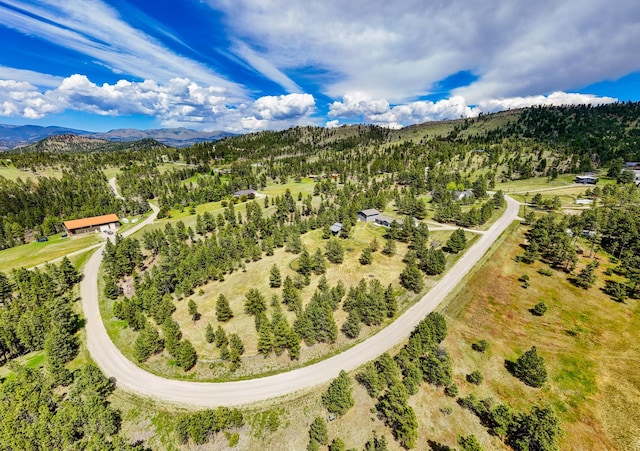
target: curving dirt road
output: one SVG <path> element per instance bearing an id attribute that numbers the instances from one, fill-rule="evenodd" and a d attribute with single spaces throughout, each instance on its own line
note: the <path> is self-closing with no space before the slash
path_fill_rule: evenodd
<path id="1" fill-rule="evenodd" d="M 419 322 L 436 307 L 476 264 L 505 229 L 517 218 L 520 204 L 506 195 L 507 205 L 506 211 L 475 243 L 423 298 L 392 323 L 375 335 L 344 352 L 315 364 L 284 373 L 257 379 L 220 383 L 191 382 L 165 379 L 142 370 L 122 355 L 109 338 L 100 316 L 98 303 L 97 276 L 102 257 L 102 248 L 95 253 L 86 264 L 81 289 L 81 294 L 86 321 L 87 345 L 93 359 L 108 377 L 114 377 L 120 387 L 139 394 L 170 402 L 202 407 L 235 406 L 264 400 L 304 390 L 329 381 L 337 376 L 341 370 L 349 371 L 373 359 L 403 341 Z M 137 227 L 142 227 L 154 219 L 158 210 L 154 209 L 154 214 Z"/>

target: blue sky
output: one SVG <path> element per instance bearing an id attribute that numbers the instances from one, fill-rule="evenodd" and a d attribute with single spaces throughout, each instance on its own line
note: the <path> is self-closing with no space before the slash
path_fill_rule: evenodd
<path id="1" fill-rule="evenodd" d="M 192 129 L 243 132 L 303 125 L 336 126 L 347 123 L 372 123 L 395 128 L 421 122 L 462 117 L 538 104 L 593 104 L 640 99 L 640 3 L 635 0 L 594 0 L 483 1 L 459 0 L 349 0 L 298 1 L 290 0 L 113 0 L 0 0 L 0 123 L 58 125 L 97 131 L 119 128 L 187 127 Z"/>

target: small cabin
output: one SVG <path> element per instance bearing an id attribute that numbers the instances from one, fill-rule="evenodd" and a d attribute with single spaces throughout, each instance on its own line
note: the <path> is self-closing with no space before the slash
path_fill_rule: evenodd
<path id="1" fill-rule="evenodd" d="M 233 193 L 233 197 L 240 198 L 238 197 L 246 196 L 246 198 L 253 199 L 257 196 L 257 191 L 252 189 L 246 189 L 244 190 L 240 190 Z"/>
<path id="2" fill-rule="evenodd" d="M 358 210 L 357 217 L 358 215 L 358 220 L 365 222 L 370 222 L 374 221 L 375 217 L 380 215 L 379 211 L 375 209 L 367 209 L 359 211 Z"/>
<path id="3" fill-rule="evenodd" d="M 575 183 L 584 184 L 594 184 L 594 185 L 598 182 L 598 178 L 592 175 L 585 175 L 581 176 L 576 176 L 575 181 Z"/>
<path id="4" fill-rule="evenodd" d="M 336 222 L 330 227 L 330 231 L 335 235 L 339 234 L 341 232 L 342 228 L 343 227 L 341 223 Z"/>
<path id="5" fill-rule="evenodd" d="M 374 220 L 374 224 L 389 228 L 393 222 L 395 222 L 402 226 L 403 222 L 404 221 L 387 216 L 383 215 L 378 215 Z"/>

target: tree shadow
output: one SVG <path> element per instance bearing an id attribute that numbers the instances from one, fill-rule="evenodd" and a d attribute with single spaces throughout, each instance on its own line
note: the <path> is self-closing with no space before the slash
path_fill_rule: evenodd
<path id="1" fill-rule="evenodd" d="M 428 440 L 427 443 L 429 446 L 431 451 L 454 451 L 454 449 L 447 445 L 433 441 L 434 440 Z"/>

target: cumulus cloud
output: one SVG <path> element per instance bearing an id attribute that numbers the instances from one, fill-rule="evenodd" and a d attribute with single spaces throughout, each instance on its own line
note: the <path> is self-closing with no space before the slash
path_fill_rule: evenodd
<path id="1" fill-rule="evenodd" d="M 482 101 L 477 105 L 482 111 L 488 113 L 511 109 L 525 108 L 531 106 L 550 106 L 573 105 L 598 105 L 616 102 L 619 99 L 610 97 L 600 97 L 589 94 L 555 92 L 547 96 L 540 95 L 536 96 L 519 97 L 500 99 L 493 99 Z"/>
<path id="2" fill-rule="evenodd" d="M 550 106 L 588 104 L 595 105 L 615 102 L 619 99 L 608 97 L 600 97 L 588 94 L 555 92 L 547 96 L 540 95 L 534 96 L 491 99 L 481 102 L 476 105 L 470 105 L 462 96 L 456 96 L 435 102 L 427 101 L 419 101 L 391 106 L 384 100 L 369 100 L 359 95 L 346 95 L 342 102 L 336 101 L 330 105 L 329 116 L 354 119 L 373 124 L 394 128 L 431 121 L 436 121 L 472 117 L 476 117 L 480 112 L 488 113 L 512 109 L 543 105 Z M 334 119 L 335 125 L 339 122 Z"/>
<path id="3" fill-rule="evenodd" d="M 0 80 L 0 116 L 18 116 L 35 119 L 67 110 L 82 111 L 105 116 L 128 115 L 144 115 L 156 117 L 166 126 L 187 126 L 200 129 L 220 129 L 237 132 L 271 129 L 280 129 L 310 121 L 309 117 L 315 110 L 315 99 L 309 94 L 295 94 L 262 97 L 250 102 L 230 103 L 233 99 L 224 88 L 212 86 L 202 86 L 186 78 L 174 78 L 163 84 L 150 80 L 139 82 L 121 80 L 114 84 L 97 85 L 83 75 L 75 74 L 66 78 L 54 89 L 42 91 L 30 83 L 11 80 Z"/>

